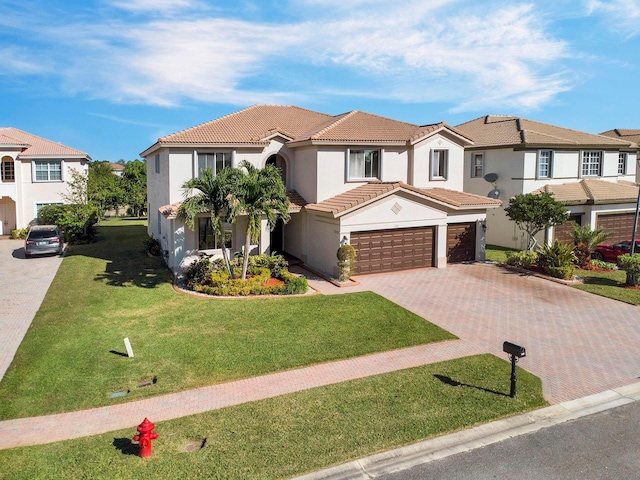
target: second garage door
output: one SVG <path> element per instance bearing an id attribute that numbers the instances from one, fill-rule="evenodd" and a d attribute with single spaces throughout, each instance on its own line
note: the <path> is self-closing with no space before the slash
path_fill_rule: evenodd
<path id="1" fill-rule="evenodd" d="M 365 232 L 352 232 L 350 242 L 357 252 L 355 274 L 379 273 L 434 266 L 434 227 L 420 227 L 416 228 L 371 231 Z"/>
<path id="2" fill-rule="evenodd" d="M 604 232 L 612 232 L 613 234 L 607 241 L 607 243 L 613 243 L 626 240 L 630 240 L 632 236 L 633 228 L 635 217 L 635 213 L 625 213 L 623 214 L 602 214 L 597 216 L 597 226 L 604 228 Z"/>
<path id="3" fill-rule="evenodd" d="M 447 227 L 447 261 L 450 263 L 468 261 L 474 261 L 476 250 L 476 222 L 471 223 L 449 224 Z"/>

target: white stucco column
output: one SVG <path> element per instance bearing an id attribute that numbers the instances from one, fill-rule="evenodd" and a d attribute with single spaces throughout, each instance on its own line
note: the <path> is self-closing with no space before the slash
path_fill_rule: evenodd
<path id="1" fill-rule="evenodd" d="M 259 240 L 258 251 L 257 253 L 270 253 L 270 236 L 271 238 L 270 232 L 266 218 L 261 218 L 261 231 Z"/>
<path id="2" fill-rule="evenodd" d="M 436 250 L 435 255 L 435 264 L 436 268 L 445 268 L 447 264 L 447 224 L 436 225 L 436 233 L 435 246 Z"/>

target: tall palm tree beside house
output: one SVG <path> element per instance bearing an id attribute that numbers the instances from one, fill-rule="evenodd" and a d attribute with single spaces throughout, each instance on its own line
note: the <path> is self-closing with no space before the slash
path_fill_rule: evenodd
<path id="1" fill-rule="evenodd" d="M 589 268 L 592 253 L 594 248 L 599 244 L 603 242 L 611 236 L 612 232 L 604 232 L 604 228 L 600 227 L 592 230 L 590 224 L 582 226 L 575 224 L 573 226 L 572 238 L 575 246 L 574 248 L 580 268 Z"/>
<path id="2" fill-rule="evenodd" d="M 226 268 L 231 278 L 234 278 L 233 270 L 230 265 L 229 256 L 224 240 L 222 224 L 224 219 L 228 216 L 231 209 L 230 202 L 233 197 L 232 191 L 242 173 L 236 169 L 224 168 L 215 176 L 210 168 L 203 170 L 200 176 L 187 181 L 181 186 L 184 190 L 185 199 L 178 208 L 177 218 L 185 222 L 188 227 L 193 229 L 197 215 L 207 212 L 210 216 L 213 234 L 221 237 L 220 246 Z"/>
<path id="3" fill-rule="evenodd" d="M 286 224 L 290 219 L 289 204 L 286 189 L 281 177 L 280 171 L 274 165 L 266 165 L 263 169 L 258 169 L 245 160 L 239 166 L 242 174 L 234 189 L 234 199 L 229 215 L 229 221 L 234 222 L 239 214 L 246 215 L 247 223 L 243 256 L 242 279 L 246 279 L 251 242 L 257 242 L 261 231 L 261 220 L 265 216 L 270 230 L 274 229 L 279 218 Z"/>

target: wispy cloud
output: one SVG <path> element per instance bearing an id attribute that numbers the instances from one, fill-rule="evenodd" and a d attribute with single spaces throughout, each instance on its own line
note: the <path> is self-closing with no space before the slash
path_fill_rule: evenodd
<path id="1" fill-rule="evenodd" d="M 300 12 L 300 19 L 286 23 L 270 21 L 258 23 L 231 17 L 222 17 L 210 11 L 201 11 L 195 20 L 177 14 L 185 9 L 201 7 L 197 0 L 110 0 L 110 5 L 136 13 L 160 11 L 162 15 L 136 16 L 135 25 L 118 16 L 99 18 L 92 23 L 53 23 L 42 17 L 39 25 L 31 18 L 16 26 L 48 45 L 51 51 L 47 58 L 58 66 L 58 74 L 66 91 L 117 101 L 170 106 L 192 101 L 245 105 L 251 103 L 289 103 L 303 100 L 307 92 L 330 92 L 350 94 L 353 85 L 343 92 L 334 83 L 321 81 L 322 75 L 308 75 L 304 87 L 286 79 L 297 79 L 297 69 L 303 64 L 307 70 L 320 72 L 328 68 L 358 79 L 359 95 L 411 102 L 449 102 L 455 111 L 488 108 L 536 108 L 571 87 L 572 78 L 562 67 L 562 61 L 570 54 L 568 46 L 548 33 L 544 16 L 532 5 L 511 6 L 502 2 L 480 7 L 462 0 L 417 1 L 406 0 L 400 8 L 395 0 L 301 0 L 290 5 Z M 34 48 L 28 57 L 36 64 L 44 58 Z M 12 69 L 15 73 L 28 73 L 16 64 Z"/>
<path id="2" fill-rule="evenodd" d="M 164 125 L 151 123 L 147 122 L 143 122 L 129 119 L 130 118 L 123 118 L 111 115 L 103 114 L 99 113 L 89 112 L 89 116 L 90 115 L 119 123 L 121 123 L 133 125 L 145 127 L 158 128 L 162 128 L 166 126 Z"/>
<path id="3" fill-rule="evenodd" d="M 627 37 L 633 37 L 640 34 L 640 0 L 609 0 L 605 1 L 595 0 L 587 0 L 587 9 L 589 15 L 602 15 L 605 22 L 613 29 Z"/>

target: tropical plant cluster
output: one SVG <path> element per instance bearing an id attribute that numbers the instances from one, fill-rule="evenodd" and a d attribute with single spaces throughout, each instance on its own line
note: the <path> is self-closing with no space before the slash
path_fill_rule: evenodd
<path id="1" fill-rule="evenodd" d="M 506 264 L 527 269 L 537 267 L 547 274 L 555 278 L 567 279 L 572 277 L 574 273 L 577 258 L 572 245 L 556 240 L 550 245 L 545 245 L 535 252 L 526 250 L 507 253 Z"/>
<path id="2" fill-rule="evenodd" d="M 57 225 L 64 233 L 65 241 L 76 244 L 89 243 L 95 240 L 96 231 L 95 226 L 98 221 L 97 211 L 91 205 L 72 203 L 74 204 L 52 205 L 48 205 L 40 209 L 38 213 L 37 220 L 38 224 L 43 225 Z"/>
<path id="3" fill-rule="evenodd" d="M 161 256 L 163 253 L 162 248 L 160 242 L 156 239 L 152 237 L 149 237 L 143 241 L 145 248 L 149 255 L 156 256 Z"/>
<path id="4" fill-rule="evenodd" d="M 224 296 L 270 295 L 286 295 L 307 293 L 308 285 L 306 277 L 294 275 L 288 271 L 288 262 L 280 255 L 274 254 L 270 255 L 264 254 L 251 256 L 248 261 L 247 278 L 243 280 L 241 276 L 244 260 L 242 256 L 236 256 L 230 262 L 230 266 L 234 274 L 233 278 L 229 273 L 224 260 L 220 258 L 213 260 L 211 256 L 206 254 L 200 254 L 199 258 L 188 266 L 185 270 L 185 277 L 186 287 L 191 290 L 209 295 Z M 272 277 L 281 281 L 276 284 L 271 284 Z"/>

